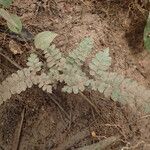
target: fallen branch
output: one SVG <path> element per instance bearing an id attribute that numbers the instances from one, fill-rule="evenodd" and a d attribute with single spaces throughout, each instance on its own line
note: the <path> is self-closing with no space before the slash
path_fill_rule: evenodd
<path id="1" fill-rule="evenodd" d="M 52 150 L 66 150 L 70 148 L 75 145 L 75 144 L 79 142 L 85 138 L 89 136 L 90 136 L 90 131 L 87 129 L 84 130 L 80 132 L 79 132 L 73 136 L 72 137 L 68 137 L 64 142 L 57 146 L 59 147 L 56 148 Z"/>
<path id="2" fill-rule="evenodd" d="M 107 138 L 103 140 L 102 140 L 97 143 L 87 146 L 85 146 L 81 148 L 75 149 L 78 150 L 103 150 L 107 148 L 109 146 L 115 142 L 119 140 L 119 137 L 112 136 Z"/>
<path id="3" fill-rule="evenodd" d="M 21 120 L 19 124 L 19 127 L 17 127 L 16 132 L 16 136 L 14 138 L 13 147 L 12 145 L 12 150 L 18 150 L 19 149 L 20 141 L 21 134 L 23 122 L 24 121 L 25 109 L 26 108 L 24 108 L 21 114 Z"/>

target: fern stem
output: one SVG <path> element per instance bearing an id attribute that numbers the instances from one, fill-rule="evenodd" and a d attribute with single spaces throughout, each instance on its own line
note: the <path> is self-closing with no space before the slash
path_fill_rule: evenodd
<path id="1" fill-rule="evenodd" d="M 88 102 L 95 110 L 98 114 L 99 116 L 100 112 L 100 111 L 95 104 L 91 102 L 89 98 L 87 98 L 84 94 L 80 92 L 79 94 L 80 94 L 82 98 Z"/>
<path id="2" fill-rule="evenodd" d="M 55 99 L 54 97 L 53 99 L 53 96 L 56 97 L 53 93 L 52 95 L 49 95 L 49 96 L 51 99 L 59 108 L 66 116 L 68 120 L 70 120 L 70 116 L 69 115 L 63 108 Z"/>

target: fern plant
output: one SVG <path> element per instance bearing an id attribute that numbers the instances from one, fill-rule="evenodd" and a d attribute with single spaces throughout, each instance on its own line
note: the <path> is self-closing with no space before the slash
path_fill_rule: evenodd
<path id="1" fill-rule="evenodd" d="M 58 82 L 63 84 L 62 91 L 69 93 L 80 94 L 96 109 L 97 109 L 82 93 L 84 90 L 89 89 L 97 91 L 104 94 L 105 97 L 113 99 L 114 101 L 118 101 L 124 104 L 129 104 L 132 108 L 143 107 L 146 113 L 150 111 L 150 90 L 148 90 L 144 87 L 140 85 L 135 81 L 118 74 L 108 71 L 111 64 L 111 58 L 109 55 L 109 50 L 108 48 L 102 51 L 98 52 L 89 64 L 89 71 L 90 75 L 87 75 L 82 68 L 84 67 L 84 63 L 89 54 L 91 53 L 93 45 L 93 40 L 88 37 L 83 40 L 76 49 L 72 51 L 65 57 L 55 45 L 50 45 L 53 40 L 57 35 L 48 31 L 44 32 L 39 34 L 35 38 L 35 47 L 41 49 L 42 49 L 44 56 L 46 60 L 46 63 L 41 62 L 36 54 L 31 54 L 28 60 L 27 65 L 28 67 L 18 71 L 7 78 L 0 84 L 0 103 L 2 103 L 8 99 L 14 94 L 19 94 L 24 91 L 28 88 L 30 88 L 34 85 L 36 85 L 43 90 L 49 93 L 52 93 L 53 88 L 57 88 Z"/>

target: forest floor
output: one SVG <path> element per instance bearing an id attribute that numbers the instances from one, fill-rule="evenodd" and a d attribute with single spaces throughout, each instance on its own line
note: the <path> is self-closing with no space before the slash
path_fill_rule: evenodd
<path id="1" fill-rule="evenodd" d="M 19 95 L 15 95 L 9 100 L 0 106 L 0 150 L 17 150 L 17 146 L 19 150 L 72 150 L 101 141 L 113 136 L 120 138 L 104 147 L 104 150 L 123 150 L 127 149 L 140 150 L 150 150 L 150 117 L 143 116 L 140 112 L 133 113 L 132 109 L 128 106 L 124 106 L 120 104 L 107 99 L 103 100 L 98 92 L 85 92 L 86 96 L 102 111 L 98 116 L 94 109 L 83 99 L 80 96 L 72 94 L 70 95 L 55 91 L 55 98 L 36 87 L 31 88 Z M 140 1 L 134 0 L 130 1 L 118 0 L 60 0 L 14 0 L 13 4 L 10 8 L 9 11 L 20 16 L 24 27 L 34 35 L 42 31 L 48 30 L 57 33 L 58 35 L 54 42 L 61 51 L 66 55 L 85 37 L 90 35 L 94 40 L 94 47 L 93 52 L 100 51 L 109 46 L 113 63 L 110 69 L 119 73 L 136 80 L 142 85 L 150 88 L 150 54 L 144 50 L 143 41 L 143 33 L 148 13 L 148 6 Z M 0 83 L 9 75 L 18 70 L 16 66 L 8 60 L 8 58 L 22 67 L 26 66 L 27 58 L 32 51 L 33 43 L 29 41 L 21 43 L 18 39 L 8 35 L 10 33 L 0 32 L 0 44 L 2 48 L 0 52 Z M 12 40 L 16 42 L 21 51 L 15 54 L 10 43 Z M 1 19 L 0 26 L 6 25 L 5 21 Z"/>

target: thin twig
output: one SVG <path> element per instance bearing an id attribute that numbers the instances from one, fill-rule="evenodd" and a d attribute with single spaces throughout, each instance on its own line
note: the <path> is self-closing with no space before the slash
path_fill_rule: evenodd
<path id="1" fill-rule="evenodd" d="M 25 112 L 25 108 L 24 108 L 21 114 L 21 119 L 20 123 L 19 128 L 16 129 L 18 130 L 16 134 L 17 134 L 15 138 L 14 137 L 15 140 L 13 144 L 12 150 L 18 150 L 19 149 L 20 141 L 21 133 L 24 119 Z"/>
<path id="2" fill-rule="evenodd" d="M 98 114 L 100 114 L 100 111 L 95 104 L 90 101 L 91 100 L 87 98 L 84 94 L 80 92 L 80 95 L 93 107 Z"/>
<path id="3" fill-rule="evenodd" d="M 49 95 L 49 96 L 51 99 L 60 109 L 66 116 L 68 120 L 70 120 L 70 116 L 69 115 L 58 102 L 57 100 L 56 102 L 56 97 L 53 93 L 52 95 Z M 54 97 L 55 97 L 55 98 L 54 99 Z M 58 99 L 58 98 L 57 97 L 57 99 Z"/>
<path id="4" fill-rule="evenodd" d="M 120 134 L 125 138 L 123 139 L 127 139 L 126 135 L 125 134 L 124 132 L 123 134 L 122 127 L 121 129 L 120 125 L 114 124 L 104 124 L 101 126 L 112 127 L 113 127 L 117 129 Z"/>
<path id="5" fill-rule="evenodd" d="M 140 118 L 140 119 L 149 118 L 150 116 L 150 115 L 145 115 Z"/>
<path id="6" fill-rule="evenodd" d="M 128 146 L 124 147 L 123 146 L 121 150 L 133 150 L 138 148 L 139 146 L 139 145 L 143 144 L 144 146 L 145 142 L 143 141 L 139 141 L 137 144 L 129 147 Z"/>
<path id="7" fill-rule="evenodd" d="M 63 143 L 59 144 L 57 148 L 53 149 L 56 150 L 65 150 L 70 148 L 76 144 L 77 143 L 89 136 L 90 136 L 90 132 L 87 128 L 82 131 L 80 131 L 76 134 L 70 137 L 70 136 L 66 139 L 65 139 Z"/>
<path id="8" fill-rule="evenodd" d="M 15 61 L 12 60 L 8 57 L 2 53 L 1 52 L 2 48 L 0 48 L 0 55 L 2 56 L 12 64 L 16 67 L 21 70 L 22 68 L 22 67 L 18 65 Z"/>

